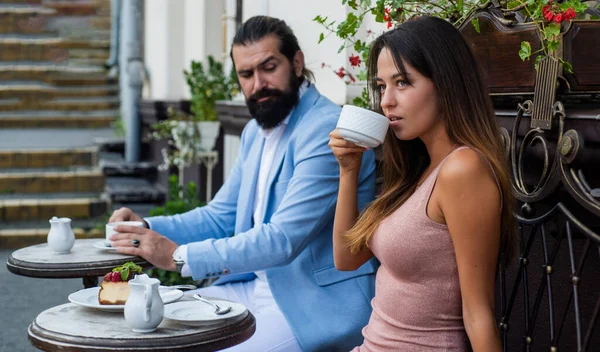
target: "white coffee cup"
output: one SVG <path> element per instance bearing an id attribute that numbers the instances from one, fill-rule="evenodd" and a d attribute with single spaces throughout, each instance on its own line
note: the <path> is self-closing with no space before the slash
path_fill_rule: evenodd
<path id="1" fill-rule="evenodd" d="M 144 223 L 140 221 L 120 221 L 118 222 L 107 223 L 105 226 L 106 241 L 107 242 L 105 243 L 110 244 L 110 237 L 117 232 L 113 229 L 120 225 L 134 226 L 139 227 L 144 227 Z"/>
<path id="2" fill-rule="evenodd" d="M 354 143 L 359 146 L 364 147 L 374 148 L 383 143 L 389 126 L 389 120 L 384 116 L 376 112 L 355 106 L 349 105 L 344 105 L 337 124 L 337 128 L 341 136 L 346 140 Z"/>

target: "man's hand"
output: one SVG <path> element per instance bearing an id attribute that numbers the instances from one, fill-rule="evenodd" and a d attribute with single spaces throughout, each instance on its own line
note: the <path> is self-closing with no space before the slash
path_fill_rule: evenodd
<path id="1" fill-rule="evenodd" d="M 109 219 L 109 223 L 113 222 L 122 221 L 137 221 L 144 222 L 144 220 L 133 212 L 131 209 L 125 207 L 121 207 L 120 209 L 114 211 L 110 218 Z"/>
<path id="2" fill-rule="evenodd" d="M 172 255 L 178 245 L 165 237 L 156 232 L 149 229 L 134 226 L 120 225 L 115 228 L 116 234 L 110 238 L 112 247 L 117 247 L 117 252 L 130 255 L 140 256 L 158 268 L 175 272 L 176 268 Z M 133 247 L 133 240 L 140 241 L 137 247 Z"/>

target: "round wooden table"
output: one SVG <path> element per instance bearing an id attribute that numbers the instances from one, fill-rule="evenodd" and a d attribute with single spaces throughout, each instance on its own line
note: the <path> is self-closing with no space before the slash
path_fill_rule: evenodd
<path id="1" fill-rule="evenodd" d="M 91 309 L 69 303 L 51 308 L 39 314 L 28 329 L 29 340 L 33 346 L 44 351 L 187 351 L 212 351 L 233 346 L 249 339 L 255 332 L 255 318 L 249 311 L 220 323 L 213 325 L 198 327 L 190 327 L 165 319 L 161 323 L 155 332 L 147 333 L 135 333 L 126 324 L 123 313 L 107 312 Z"/>
<path id="2" fill-rule="evenodd" d="M 60 254 L 51 250 L 47 244 L 34 245 L 14 251 L 7 260 L 7 269 L 17 275 L 41 278 L 83 278 L 83 283 L 86 288 L 97 286 L 99 276 L 103 276 L 115 267 L 130 261 L 145 268 L 153 266 L 140 257 L 121 254 L 113 251 L 94 248 L 94 244 L 104 239 L 94 239 L 77 239 L 70 253 Z"/>

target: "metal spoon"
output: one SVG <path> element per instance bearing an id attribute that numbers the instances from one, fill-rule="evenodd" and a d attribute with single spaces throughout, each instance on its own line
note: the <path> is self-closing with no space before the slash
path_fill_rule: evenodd
<path id="1" fill-rule="evenodd" d="M 161 286 L 161 288 L 167 289 L 171 289 L 188 290 L 194 290 L 198 288 L 194 285 L 174 285 L 172 286 Z"/>
<path id="2" fill-rule="evenodd" d="M 193 294 L 193 298 L 197 299 L 214 307 L 215 309 L 215 314 L 220 315 L 226 314 L 227 313 L 231 310 L 231 306 L 224 308 L 222 308 L 213 302 L 210 301 L 205 299 L 198 294 Z"/>

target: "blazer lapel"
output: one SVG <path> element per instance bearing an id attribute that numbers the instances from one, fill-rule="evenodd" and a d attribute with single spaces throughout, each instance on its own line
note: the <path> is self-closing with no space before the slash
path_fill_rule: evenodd
<path id="1" fill-rule="evenodd" d="M 271 195 L 270 195 L 273 182 L 279 173 L 287 148 L 288 141 L 297 124 L 308 110 L 313 106 L 320 95 L 314 84 L 311 84 L 303 95 L 301 99 L 291 115 L 287 126 L 281 138 L 275 153 L 272 165 L 267 179 L 266 188 L 266 200 L 270 199 Z M 260 220 L 264 222 L 264 218 L 267 214 L 267 209 L 263 214 L 263 219 Z"/>
<path id="2" fill-rule="evenodd" d="M 254 204 L 259 168 L 265 139 L 257 134 L 251 147 L 247 158 L 243 164 L 243 174 L 240 186 L 236 217 L 237 217 L 235 233 L 239 233 L 244 232 L 252 228 L 252 221 Z"/>

